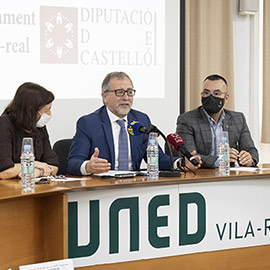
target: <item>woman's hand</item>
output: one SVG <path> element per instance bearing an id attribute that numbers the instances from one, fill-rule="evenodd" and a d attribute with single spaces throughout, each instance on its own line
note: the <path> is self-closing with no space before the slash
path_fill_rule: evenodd
<path id="1" fill-rule="evenodd" d="M 53 175 L 53 167 L 49 165 L 48 164 L 43 162 L 35 161 L 35 174 L 36 177 L 50 176 Z M 39 175 L 37 175 L 36 174 L 38 174 L 38 170 L 40 171 Z"/>

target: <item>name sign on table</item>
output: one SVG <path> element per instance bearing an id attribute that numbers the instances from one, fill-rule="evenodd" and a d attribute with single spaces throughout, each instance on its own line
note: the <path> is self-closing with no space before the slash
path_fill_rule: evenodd
<path id="1" fill-rule="evenodd" d="M 69 258 L 73 259 L 74 267 L 80 267 L 98 264 L 111 263 L 154 258 L 228 249 L 270 244 L 270 179 L 252 179 L 254 180 L 212 182 L 191 184 L 180 184 L 116 188 L 73 192 L 68 194 L 68 204 Z"/>

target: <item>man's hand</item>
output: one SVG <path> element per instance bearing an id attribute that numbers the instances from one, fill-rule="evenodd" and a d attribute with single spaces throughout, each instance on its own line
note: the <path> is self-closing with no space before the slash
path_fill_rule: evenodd
<path id="1" fill-rule="evenodd" d="M 98 157 L 99 153 L 99 150 L 96 146 L 94 154 L 92 155 L 90 159 L 86 164 L 86 172 L 89 173 L 102 173 L 110 171 L 111 165 L 106 159 L 104 159 Z"/>
<path id="2" fill-rule="evenodd" d="M 246 166 L 252 166 L 252 157 L 250 153 L 244 150 L 242 150 L 239 154 L 239 151 L 233 148 L 230 148 L 230 162 L 234 162 L 238 161 L 239 163 L 239 165 Z"/>
<path id="3" fill-rule="evenodd" d="M 185 156 L 185 161 L 186 167 L 187 167 L 191 170 L 195 170 L 201 167 L 201 162 L 202 164 L 201 157 L 198 155 L 196 155 L 196 151 L 195 150 L 190 153 L 195 157 L 199 164 L 196 166 L 194 166 Z"/>
<path id="4" fill-rule="evenodd" d="M 238 150 L 237 150 L 234 148 L 230 148 L 229 155 L 230 153 L 230 162 L 236 163 L 235 162 L 237 161 L 239 153 Z"/>
<path id="5" fill-rule="evenodd" d="M 242 150 L 239 155 L 239 161 L 240 165 L 245 166 L 252 166 L 252 158 L 250 153 L 246 151 Z"/>

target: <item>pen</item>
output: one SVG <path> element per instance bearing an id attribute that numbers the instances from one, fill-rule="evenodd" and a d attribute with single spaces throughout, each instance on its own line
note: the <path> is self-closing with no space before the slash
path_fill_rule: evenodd
<path id="1" fill-rule="evenodd" d="M 238 165 L 240 165 L 239 154 L 239 144 L 237 140 L 236 145 L 236 149 L 238 152 L 237 161 Z"/>
<path id="2" fill-rule="evenodd" d="M 147 173 L 142 172 L 138 172 L 137 171 L 136 176 L 147 176 Z"/>

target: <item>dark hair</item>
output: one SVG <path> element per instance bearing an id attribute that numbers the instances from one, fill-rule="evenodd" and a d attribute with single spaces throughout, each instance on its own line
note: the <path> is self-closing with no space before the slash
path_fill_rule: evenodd
<path id="1" fill-rule="evenodd" d="M 109 83 L 111 79 L 116 78 L 121 79 L 125 79 L 125 78 L 129 79 L 132 85 L 133 85 L 133 83 L 129 76 L 124 72 L 112 72 L 108 74 L 107 74 L 102 83 L 102 92 L 104 92 L 108 90 L 109 90 Z"/>
<path id="2" fill-rule="evenodd" d="M 213 74 L 208 76 L 204 79 L 203 83 L 204 82 L 207 80 L 215 81 L 218 80 L 223 80 L 227 87 L 227 82 L 225 78 L 217 74 Z"/>
<path id="3" fill-rule="evenodd" d="M 40 109 L 54 100 L 54 96 L 53 93 L 47 90 L 43 87 L 37 84 L 29 82 L 26 82 L 20 86 L 17 90 L 13 99 L 3 112 L 8 114 L 12 122 L 18 127 L 22 129 L 27 132 L 31 132 L 35 131 L 36 127 L 37 118 L 37 114 Z"/>

